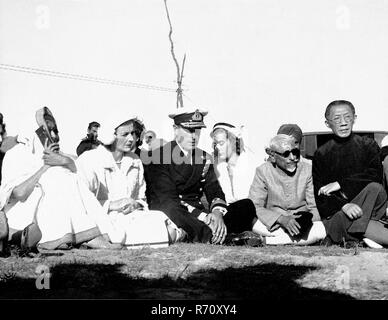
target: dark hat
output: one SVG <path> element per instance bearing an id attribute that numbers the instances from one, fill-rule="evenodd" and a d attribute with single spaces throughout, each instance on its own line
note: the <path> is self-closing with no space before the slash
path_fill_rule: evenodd
<path id="1" fill-rule="evenodd" d="M 285 124 L 281 125 L 277 133 L 278 134 L 284 134 L 292 136 L 294 136 L 299 143 L 301 142 L 303 135 L 301 128 L 296 124 Z"/>
<path id="2" fill-rule="evenodd" d="M 198 108 L 197 109 L 193 109 L 179 108 L 173 113 L 169 114 L 169 117 L 173 119 L 174 120 L 174 124 L 177 125 L 181 126 L 185 128 L 202 128 L 206 127 L 206 126 L 203 121 L 204 116 L 207 115 L 208 112 Z"/>

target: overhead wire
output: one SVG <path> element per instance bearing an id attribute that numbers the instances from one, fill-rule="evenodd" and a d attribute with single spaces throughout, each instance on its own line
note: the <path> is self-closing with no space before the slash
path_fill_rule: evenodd
<path id="1" fill-rule="evenodd" d="M 160 91 L 169 92 L 176 92 L 176 89 L 146 84 L 125 81 L 108 79 L 106 78 L 95 77 L 87 75 L 75 74 L 56 71 L 42 69 L 36 68 L 17 65 L 4 64 L 0 63 L 0 69 L 25 73 L 60 78 L 85 81 L 98 83 L 110 85 L 115 85 L 120 86 L 131 87 L 143 89 Z"/>

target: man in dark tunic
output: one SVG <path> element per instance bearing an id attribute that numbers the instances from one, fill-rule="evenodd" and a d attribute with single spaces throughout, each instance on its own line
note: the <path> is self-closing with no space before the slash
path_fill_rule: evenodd
<path id="1" fill-rule="evenodd" d="M 76 150 L 77 155 L 80 156 L 83 152 L 91 150 L 96 148 L 102 143 L 97 139 L 98 137 L 98 131 L 100 127 L 100 123 L 94 121 L 90 123 L 89 124 L 87 130 L 87 136 L 81 140 L 81 141 Z"/>
<path id="2" fill-rule="evenodd" d="M 219 244 L 223 244 L 229 231 L 235 233 L 231 241 L 248 239 L 257 241 L 247 241 L 246 244 L 254 246 L 262 244 L 262 237 L 251 232 L 253 224 L 256 220 L 254 205 L 251 201 L 241 201 L 236 204 L 227 205 L 224 194 L 214 171 L 211 156 L 197 147 L 201 128 L 205 127 L 203 119 L 207 112 L 199 109 L 191 110 L 180 108 L 174 113 L 169 115 L 174 121 L 175 140 L 152 152 L 151 164 L 147 165 L 147 159 L 142 159 L 145 164 L 145 177 L 147 185 L 147 198 L 150 209 L 163 211 L 177 226 L 184 229 L 188 236 L 187 241 Z M 210 207 L 206 208 L 201 199 L 204 193 Z M 253 210 L 248 210 L 247 206 L 251 206 Z"/>
<path id="3" fill-rule="evenodd" d="M 318 210 L 327 231 L 327 236 L 323 243 L 329 245 L 333 243 L 342 244 L 358 242 L 363 239 L 383 245 L 388 245 L 388 230 L 379 220 L 386 215 L 387 195 L 382 185 L 383 173 L 379 147 L 375 141 L 367 137 L 361 137 L 351 132 L 356 118 L 355 109 L 351 102 L 343 100 L 338 100 L 330 103 L 325 111 L 326 125 L 334 132 L 334 137 L 322 146 L 315 152 L 313 160 L 313 172 L 314 194 Z"/>

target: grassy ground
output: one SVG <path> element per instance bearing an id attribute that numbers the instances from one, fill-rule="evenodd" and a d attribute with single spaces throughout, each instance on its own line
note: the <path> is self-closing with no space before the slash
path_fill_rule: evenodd
<path id="1" fill-rule="evenodd" d="M 388 299 L 388 251 L 359 248 L 346 249 L 335 246 L 326 248 L 317 246 L 307 247 L 284 246 L 255 248 L 247 247 L 231 247 L 196 244 L 177 244 L 164 249 L 151 249 L 111 251 L 105 250 L 82 250 L 56 251 L 40 253 L 30 257 L 22 257 L 14 252 L 7 258 L 0 258 L 0 298 L 62 298 L 77 299 L 81 298 L 168 299 L 332 299 Z M 49 282 L 50 290 L 38 290 L 36 286 L 39 268 L 47 268 L 51 275 Z M 43 279 L 38 279 L 38 283 L 44 283 Z"/>

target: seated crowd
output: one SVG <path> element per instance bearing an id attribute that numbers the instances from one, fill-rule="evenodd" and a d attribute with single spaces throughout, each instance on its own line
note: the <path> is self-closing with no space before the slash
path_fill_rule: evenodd
<path id="1" fill-rule="evenodd" d="M 47 107 L 37 110 L 34 121 L 36 130 L 13 137 L 7 137 L 1 113 L 1 140 L 0 153 L 2 163 L 0 193 L 0 253 L 4 253 L 7 243 L 19 245 L 23 250 L 48 250 L 78 247 L 113 249 L 151 247 L 164 247 L 177 242 L 195 242 L 230 245 L 307 245 L 317 243 L 328 246 L 334 244 L 353 246 L 363 242 L 370 247 L 377 248 L 388 245 L 386 180 L 388 169 L 388 141 L 383 141 L 381 150 L 375 140 L 353 134 L 353 127 L 356 117 L 355 107 L 349 101 L 335 100 L 328 105 L 325 112 L 325 123 L 333 132 L 333 138 L 316 150 L 312 161 L 301 157 L 302 130 L 295 124 L 283 124 L 265 149 L 268 159 L 262 164 L 256 163 L 247 149 L 244 128 L 223 122 L 216 123 L 211 132 L 213 153 L 209 154 L 197 147 L 207 111 L 179 109 L 168 116 L 173 120 L 174 140 L 169 142 L 157 139 L 155 132 L 148 130 L 138 118 L 124 119 L 110 128 L 111 139 L 98 139 L 99 122 L 90 122 L 87 135 L 77 148 L 77 156 L 65 153 L 60 149 L 58 128 L 54 117 Z"/>

